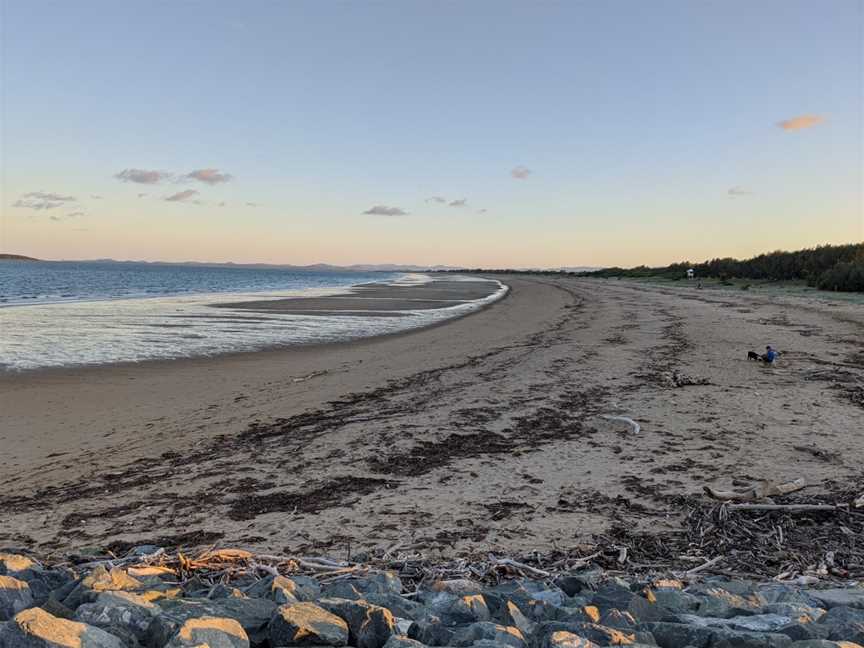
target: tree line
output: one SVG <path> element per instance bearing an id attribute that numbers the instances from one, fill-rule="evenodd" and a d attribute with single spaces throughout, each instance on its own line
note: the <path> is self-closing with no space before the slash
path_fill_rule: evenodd
<path id="1" fill-rule="evenodd" d="M 582 276 L 643 278 L 656 277 L 675 279 L 685 278 L 688 269 L 693 269 L 697 278 L 772 280 L 804 280 L 809 285 L 824 290 L 839 291 L 864 292 L 864 243 L 840 245 L 825 245 L 794 251 L 777 251 L 758 255 L 749 259 L 718 258 L 696 264 L 688 262 L 675 263 L 664 267 L 648 267 L 644 265 L 628 269 L 616 267 L 578 273 Z"/>

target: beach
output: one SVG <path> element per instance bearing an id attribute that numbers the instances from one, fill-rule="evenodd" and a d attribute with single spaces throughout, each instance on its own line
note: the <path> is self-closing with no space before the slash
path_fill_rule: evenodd
<path id="1" fill-rule="evenodd" d="M 506 297 L 472 314 L 423 329 L 347 342 L 192 359 L 8 373 L 0 377 L 0 439 L 5 454 L 0 471 L 0 543 L 51 553 L 90 546 L 126 547 L 149 542 L 165 546 L 218 544 L 295 552 L 357 552 L 399 545 L 446 557 L 479 552 L 544 551 L 639 533 L 662 533 L 681 527 L 683 514 L 674 498 L 700 494 L 704 486 L 726 489 L 760 480 L 806 479 L 812 493 L 861 482 L 864 450 L 860 435 L 864 419 L 864 314 L 860 306 L 826 300 L 542 275 L 494 275 L 511 289 Z M 277 307 L 291 311 L 339 312 L 332 300 L 290 300 Z M 746 360 L 748 350 L 762 351 L 770 343 L 782 353 L 776 367 Z M 399 297 L 431 303 L 441 295 L 406 293 Z M 252 302 L 243 307 L 252 311 L 275 307 Z M 359 306 L 348 299 L 342 306 L 350 312 Z"/>

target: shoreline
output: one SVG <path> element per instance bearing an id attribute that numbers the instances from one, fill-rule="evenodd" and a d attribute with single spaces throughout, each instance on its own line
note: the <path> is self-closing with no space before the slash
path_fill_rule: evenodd
<path id="1" fill-rule="evenodd" d="M 349 347 L 378 340 L 398 338 L 431 329 L 435 329 L 479 313 L 505 301 L 510 296 L 510 287 L 502 281 L 493 278 L 504 288 L 501 296 L 474 309 L 417 327 L 338 340 L 305 343 L 298 342 L 266 346 L 257 349 L 221 352 L 209 355 L 178 356 L 171 358 L 157 358 L 133 361 L 78 364 L 65 366 L 49 366 L 20 369 L 0 369 L 0 387 L 10 380 L 17 378 L 43 376 L 47 378 L 79 373 L 84 377 L 86 374 L 114 369 L 121 370 L 129 370 L 137 368 L 157 370 L 180 364 L 202 364 L 201 369 L 207 369 L 206 365 L 223 360 L 244 360 L 267 354 L 289 354 L 294 351 L 314 352 L 339 347 Z M 212 303 L 208 307 L 230 309 L 232 303 Z M 301 300 L 319 298 L 316 296 L 291 298 Z M 266 303 L 271 300 L 261 300 L 253 303 Z M 331 296 L 337 297 L 348 293 L 338 293 Z M 277 298 L 273 301 L 282 301 L 283 298 Z M 252 309 L 242 312 L 257 312 Z"/>

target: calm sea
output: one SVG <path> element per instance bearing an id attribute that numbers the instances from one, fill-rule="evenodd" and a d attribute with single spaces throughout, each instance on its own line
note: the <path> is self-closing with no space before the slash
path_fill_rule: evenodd
<path id="1" fill-rule="evenodd" d="M 372 282 L 397 283 L 430 281 L 430 277 L 418 274 L 367 272 L 321 272 L 278 269 L 98 262 L 33 262 L 1 261 L 0 266 L 0 370 L 11 371 L 55 367 L 189 357 L 358 338 L 419 327 L 464 313 L 490 300 L 432 311 L 408 311 L 402 317 L 322 316 L 241 313 L 211 308 L 210 304 L 260 298 L 344 293 L 359 284 Z"/>

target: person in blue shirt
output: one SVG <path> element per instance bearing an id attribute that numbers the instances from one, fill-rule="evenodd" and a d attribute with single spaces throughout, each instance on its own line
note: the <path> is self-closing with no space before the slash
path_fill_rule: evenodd
<path id="1" fill-rule="evenodd" d="M 763 362 L 769 364 L 773 364 L 778 356 L 778 354 L 769 344 L 766 348 L 766 353 L 762 357 Z"/>

